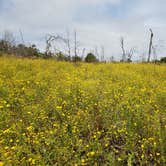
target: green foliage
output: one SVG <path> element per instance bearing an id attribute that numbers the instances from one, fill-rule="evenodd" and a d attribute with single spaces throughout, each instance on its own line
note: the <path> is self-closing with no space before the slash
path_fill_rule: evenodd
<path id="1" fill-rule="evenodd" d="M 3 54 L 4 53 L 9 54 L 11 50 L 11 46 L 10 45 L 7 41 L 3 40 L 0 40 L 0 53 Z"/>
<path id="2" fill-rule="evenodd" d="M 13 48 L 13 53 L 19 56 L 30 57 L 34 57 L 32 56 L 37 57 L 42 57 L 42 55 L 38 49 L 37 49 L 35 45 L 32 45 L 28 47 L 23 44 L 19 44 L 19 45 Z"/>
<path id="3" fill-rule="evenodd" d="M 166 63 L 166 57 L 162 57 L 160 60 L 161 63 Z"/>
<path id="4" fill-rule="evenodd" d="M 72 62 L 81 62 L 82 60 L 82 58 L 78 56 L 73 56 L 72 58 Z"/>
<path id="5" fill-rule="evenodd" d="M 27 46 L 23 44 L 13 45 L 12 45 L 8 42 L 4 40 L 0 40 L 0 54 L 13 54 L 18 56 L 29 57 L 42 57 L 43 55 L 36 47 L 34 44 L 30 46 Z"/>
<path id="6" fill-rule="evenodd" d="M 55 58 L 59 61 L 70 61 L 70 57 L 66 56 L 61 52 L 57 53 Z"/>
<path id="7" fill-rule="evenodd" d="M 91 53 L 88 53 L 86 57 L 85 58 L 85 62 L 97 62 L 98 61 L 95 55 Z"/>

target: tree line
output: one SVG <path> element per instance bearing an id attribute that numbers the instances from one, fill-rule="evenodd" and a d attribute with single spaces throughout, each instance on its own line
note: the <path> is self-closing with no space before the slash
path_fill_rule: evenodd
<path id="1" fill-rule="evenodd" d="M 69 32 L 66 33 L 66 37 L 63 37 L 59 35 L 54 36 L 56 35 L 47 34 L 45 38 L 45 43 L 46 47 L 44 52 L 42 52 L 37 48 L 35 44 L 27 45 L 25 44 L 22 32 L 20 31 L 21 40 L 23 40 L 18 44 L 16 44 L 16 41 L 14 36 L 13 33 L 9 32 L 10 31 L 5 31 L 1 39 L 0 40 L 0 55 L 6 54 L 9 55 L 13 55 L 21 57 L 42 58 L 52 58 L 57 60 L 58 61 L 81 62 L 79 61 L 92 62 L 105 62 L 104 57 L 104 47 L 100 47 L 102 48 L 101 58 L 99 61 L 99 57 L 98 52 L 96 47 L 95 53 L 90 52 L 85 55 L 85 49 L 84 47 L 81 51 L 81 56 L 79 50 L 78 52 L 79 47 L 79 43 L 77 40 L 77 34 L 75 30 L 74 33 L 74 39 L 73 41 L 71 40 Z M 123 36 L 120 40 L 120 47 L 122 51 L 122 56 L 120 62 L 132 62 L 132 59 L 134 54 L 136 50 L 134 47 L 129 50 L 125 50 L 125 42 Z M 151 53 L 155 51 L 155 49 L 153 45 L 153 37 L 154 35 L 152 30 L 150 29 L 151 34 L 150 35 L 150 40 L 148 56 L 147 62 L 151 62 Z M 57 43 L 63 44 L 65 48 L 65 51 L 60 50 L 62 49 L 55 48 Z M 154 62 L 166 62 L 166 57 L 164 57 L 159 60 L 157 58 L 152 61 Z M 113 56 L 110 59 L 110 61 L 115 62 L 115 60 Z"/>
<path id="2" fill-rule="evenodd" d="M 71 44 L 69 40 L 70 39 L 66 39 L 58 35 L 57 36 L 51 35 L 50 34 L 46 35 L 46 48 L 44 52 L 42 52 L 37 48 L 35 44 L 27 45 L 25 43 L 23 39 L 22 33 L 19 34 L 21 34 L 22 42 L 18 44 L 17 45 L 14 37 L 12 33 L 8 31 L 5 31 L 2 38 L 0 40 L 0 55 L 5 55 L 3 54 L 10 55 L 14 55 L 20 57 L 42 58 L 52 58 L 57 60 L 60 61 L 79 62 L 79 61 L 92 62 L 99 62 L 99 61 L 96 56 L 92 53 L 90 52 L 84 57 L 79 56 L 77 52 L 78 47 L 76 39 L 76 32 L 75 32 L 74 51 L 74 55 L 72 55 L 71 50 Z M 66 44 L 68 51 L 68 53 L 64 53 L 63 51 L 56 49 L 52 50 L 53 46 L 53 45 L 55 41 L 62 42 Z"/>

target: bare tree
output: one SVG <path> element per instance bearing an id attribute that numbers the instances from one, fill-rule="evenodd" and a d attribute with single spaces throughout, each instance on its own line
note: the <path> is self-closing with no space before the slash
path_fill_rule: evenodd
<path id="1" fill-rule="evenodd" d="M 96 45 L 95 50 L 95 56 L 96 54 L 98 61 L 99 59 L 98 47 Z"/>
<path id="2" fill-rule="evenodd" d="M 111 56 L 110 58 L 110 62 L 114 62 L 114 56 Z"/>
<path id="3" fill-rule="evenodd" d="M 134 53 L 135 53 L 136 49 L 134 47 L 130 49 L 127 53 L 127 62 L 132 62 L 132 58 Z"/>
<path id="4" fill-rule="evenodd" d="M 7 30 L 4 31 L 2 42 L 3 40 L 4 46 L 5 48 L 7 53 L 13 53 L 13 46 L 15 46 L 15 38 L 12 32 L 11 32 Z"/>
<path id="5" fill-rule="evenodd" d="M 53 39 L 51 38 L 53 38 L 52 35 L 47 35 L 46 38 L 46 48 L 45 55 L 46 57 L 50 56 L 50 53 L 51 43 Z"/>
<path id="6" fill-rule="evenodd" d="M 24 44 L 25 44 L 23 34 L 20 28 L 19 31 L 21 39 L 21 43 Z"/>
<path id="7" fill-rule="evenodd" d="M 105 58 L 105 50 L 104 46 L 101 46 L 101 61 L 104 62 Z"/>
<path id="8" fill-rule="evenodd" d="M 149 49 L 147 62 L 150 62 L 151 55 L 153 44 L 153 37 L 154 35 L 152 29 L 149 29 L 151 34 L 150 33 L 150 38 Z"/>
<path id="9" fill-rule="evenodd" d="M 145 61 L 146 63 L 146 51 L 144 49 L 140 54 L 139 58 L 140 56 L 140 62 L 144 63 Z"/>
<path id="10" fill-rule="evenodd" d="M 84 59 L 84 55 L 85 55 L 86 48 L 84 48 L 83 47 L 82 52 L 81 58 Z"/>
<path id="11" fill-rule="evenodd" d="M 122 36 L 120 40 L 120 44 L 122 51 L 122 61 L 125 61 L 126 59 L 126 53 L 124 47 L 124 38 Z"/>
<path id="12" fill-rule="evenodd" d="M 21 54 L 25 56 L 27 56 L 26 48 L 24 47 L 25 45 L 25 43 L 22 31 L 21 30 L 20 28 L 19 31 L 21 41 L 19 45 L 19 46 L 22 48 L 15 52 L 17 53 L 14 54 L 20 55 Z M 21 52 L 21 53 L 20 54 L 20 52 Z"/>
<path id="13" fill-rule="evenodd" d="M 156 61 L 157 59 L 157 53 L 156 52 L 157 46 L 152 46 L 153 56 L 153 60 Z"/>
<path id="14" fill-rule="evenodd" d="M 14 39 L 13 33 L 7 30 L 5 32 L 4 30 L 3 40 L 7 42 L 11 45 L 14 45 L 15 43 L 15 37 Z"/>
<path id="15" fill-rule="evenodd" d="M 62 41 L 66 43 L 66 39 L 65 39 L 62 37 L 58 35 L 54 36 L 54 35 L 47 34 L 49 35 L 46 35 L 46 50 L 45 55 L 46 57 L 50 57 L 51 55 L 51 50 L 50 50 L 54 41 Z M 56 50 L 58 49 L 56 49 L 54 45 L 55 50 Z M 61 52 L 63 51 L 58 50 L 60 52 Z"/>
<path id="16" fill-rule="evenodd" d="M 66 34 L 67 32 L 67 37 L 65 42 L 67 46 L 68 53 L 69 59 L 71 56 L 71 47 L 70 38 L 70 34 L 68 30 L 67 30 Z"/>
<path id="17" fill-rule="evenodd" d="M 77 33 L 75 29 L 74 34 L 74 58 L 73 56 L 74 60 L 73 58 L 74 62 L 80 61 L 81 59 L 82 58 L 78 56 L 78 52 L 79 54 L 81 50 L 82 52 L 82 49 L 79 49 L 79 46 L 80 44 L 77 39 Z"/>
<path id="18" fill-rule="evenodd" d="M 74 34 L 74 51 L 75 61 L 76 63 L 77 51 L 77 33 L 75 29 Z"/>

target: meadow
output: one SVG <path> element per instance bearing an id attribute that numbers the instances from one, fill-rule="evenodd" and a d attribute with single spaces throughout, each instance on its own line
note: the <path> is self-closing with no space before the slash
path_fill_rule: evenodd
<path id="1" fill-rule="evenodd" d="M 146 166 L 161 166 L 166 164 L 166 65 L 147 64 L 107 63 L 106 64 L 98 63 L 94 64 L 80 63 L 57 62 L 53 60 L 17 58 L 11 57 L 12 58 L 1 57 L 0 60 L 0 166 L 26 165 L 49 166 L 57 165 L 86 166 L 96 166 L 100 165 L 117 166 L 135 166 L 139 165 Z"/>

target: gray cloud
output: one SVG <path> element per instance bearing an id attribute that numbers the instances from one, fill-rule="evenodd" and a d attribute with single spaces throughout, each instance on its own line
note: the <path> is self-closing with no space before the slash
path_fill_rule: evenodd
<path id="1" fill-rule="evenodd" d="M 40 48 L 44 49 L 44 36 L 48 33 L 65 33 L 67 28 L 72 34 L 74 29 L 76 29 L 82 47 L 87 47 L 87 51 L 94 49 L 97 45 L 99 49 L 102 44 L 105 48 L 105 53 L 108 58 L 113 55 L 119 58 L 121 53 L 119 42 L 121 36 L 124 36 L 126 42 L 126 46 L 128 49 L 132 47 L 137 47 L 139 54 L 147 50 L 149 37 L 148 30 L 151 27 L 155 33 L 154 43 L 160 45 L 164 45 L 162 41 L 166 40 L 166 32 L 165 34 L 166 23 L 165 19 L 166 13 L 164 8 L 166 4 L 165 0 L 151 0 L 149 4 L 149 0 L 101 0 L 60 0 L 30 0 L 26 1 L 20 0 L 9 0 L 8 3 L 0 1 L 0 9 L 5 6 L 6 10 L 1 10 L 0 15 L 0 33 L 5 29 L 9 29 L 18 35 L 19 28 L 23 31 L 24 37 L 27 42 L 31 41 L 37 43 Z M 158 52 L 159 56 L 166 53 L 166 52 L 163 46 Z M 115 16 L 118 9 L 118 16 Z"/>

